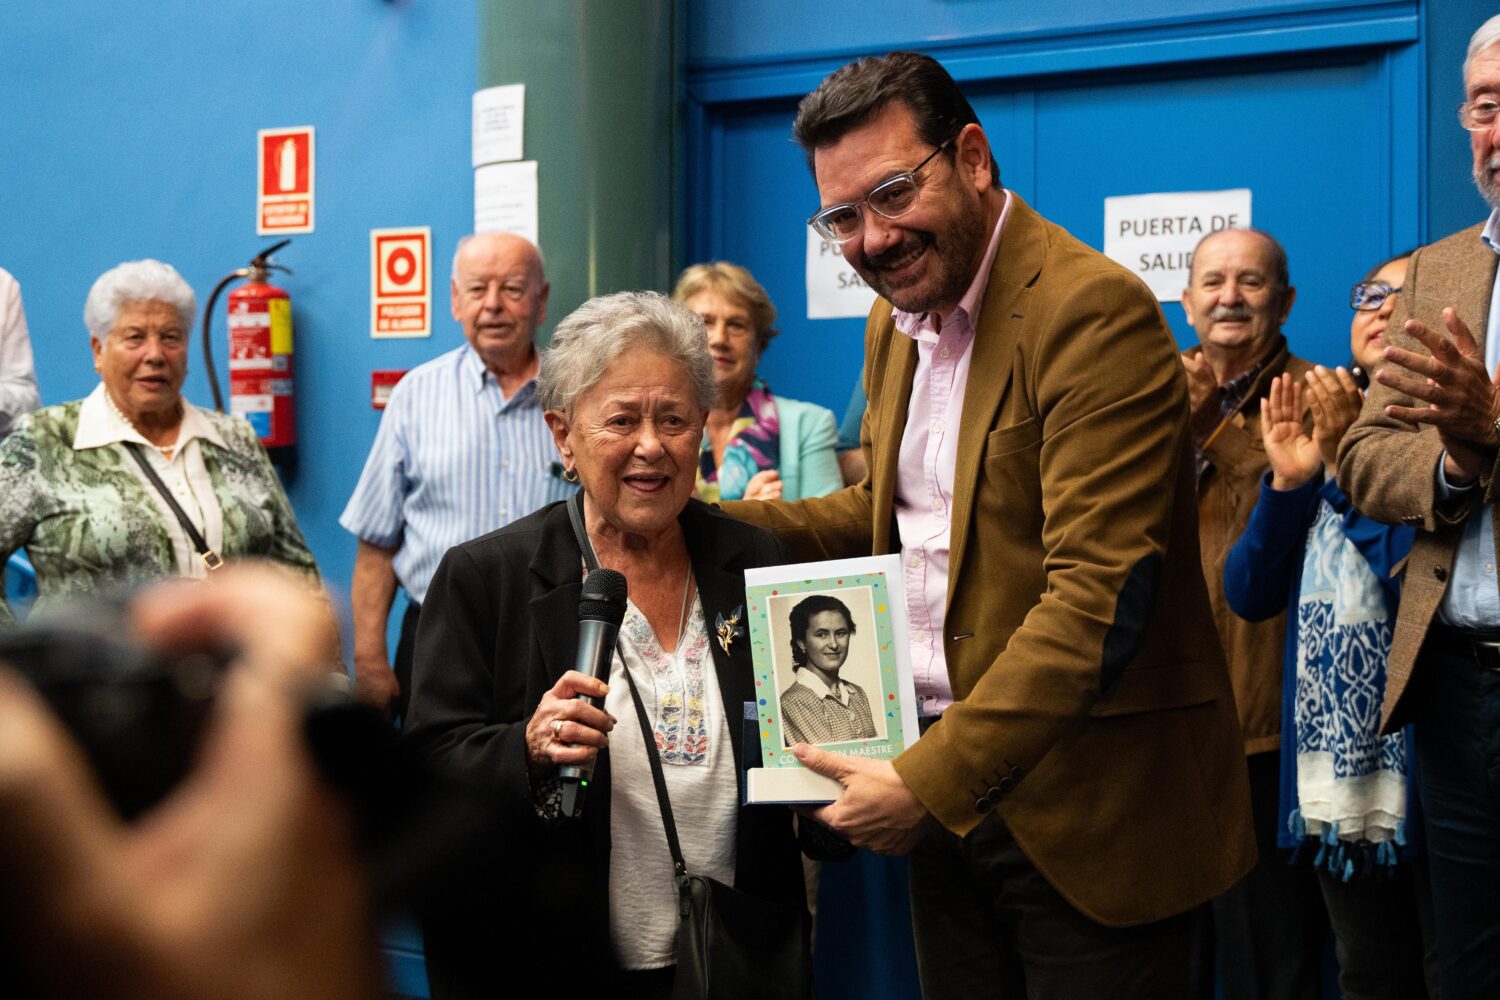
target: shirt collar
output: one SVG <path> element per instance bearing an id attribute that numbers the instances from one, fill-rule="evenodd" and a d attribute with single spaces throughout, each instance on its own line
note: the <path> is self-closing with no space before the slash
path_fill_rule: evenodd
<path id="1" fill-rule="evenodd" d="M 954 310 L 941 317 L 943 327 L 948 326 L 958 312 L 962 312 L 972 330 L 977 327 L 980 310 L 1002 233 L 1014 200 L 1002 188 L 1003 206 L 990 237 L 985 255 L 967 290 Z M 896 329 L 914 339 L 927 339 L 936 340 L 938 332 L 937 318 L 931 313 L 911 313 L 893 307 L 892 318 Z"/>
<path id="2" fill-rule="evenodd" d="M 1500 255 L 1500 208 L 1493 210 L 1480 235 L 1481 240 L 1487 248 Z"/>
<path id="3" fill-rule="evenodd" d="M 493 385 L 499 390 L 499 383 L 470 344 L 464 343 L 458 362 L 462 378 L 471 382 L 476 394 L 483 392 L 487 385 Z M 537 376 L 533 376 L 514 393 L 510 399 L 505 401 L 508 406 L 536 391 Z"/>
<path id="4" fill-rule="evenodd" d="M 840 704 L 847 705 L 848 696 L 846 684 L 841 680 L 836 680 L 834 687 L 829 687 L 815 670 L 799 668 L 793 671 L 797 682 L 808 688 L 821 700 L 829 696 L 834 697 Z"/>
<path id="5" fill-rule="evenodd" d="M 1238 405 L 1264 370 L 1269 361 L 1269 357 L 1265 357 L 1246 371 L 1231 379 L 1219 388 L 1227 406 L 1233 407 Z"/>
<path id="6" fill-rule="evenodd" d="M 76 451 L 130 441 L 150 447 L 154 447 L 111 403 L 101 381 L 80 406 L 78 425 L 73 444 Z M 192 440 L 202 438 L 225 450 L 229 450 L 223 439 L 205 413 L 183 399 L 183 415 L 173 453 L 179 455 Z"/>

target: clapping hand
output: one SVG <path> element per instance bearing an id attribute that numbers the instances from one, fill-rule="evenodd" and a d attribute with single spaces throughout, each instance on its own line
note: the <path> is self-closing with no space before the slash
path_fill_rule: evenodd
<path id="1" fill-rule="evenodd" d="M 1181 357 L 1188 385 L 1192 430 L 1195 440 L 1201 443 L 1211 435 L 1221 421 L 1219 387 L 1213 371 L 1206 357 L 1202 353 L 1194 354 L 1183 353 Z"/>
<path id="2" fill-rule="evenodd" d="M 1497 444 L 1496 418 L 1500 418 L 1500 388 L 1485 366 L 1482 353 L 1466 326 L 1451 307 L 1443 309 L 1443 319 L 1452 341 L 1417 320 L 1408 320 L 1402 330 L 1428 349 L 1429 355 L 1388 345 L 1383 357 L 1420 377 L 1408 377 L 1383 366 L 1374 375 L 1381 383 L 1427 404 L 1415 406 L 1388 405 L 1384 411 L 1392 418 L 1419 425 L 1430 424 L 1436 428 L 1447 453 L 1445 471 L 1452 480 L 1473 481 L 1487 464 L 1485 454 Z"/>
<path id="3" fill-rule="evenodd" d="M 1347 370 L 1342 367 L 1331 370 L 1319 365 L 1306 375 L 1306 384 L 1314 422 L 1313 439 L 1317 444 L 1323 463 L 1331 468 L 1336 466 L 1337 452 L 1340 441 L 1358 416 L 1363 400 L 1363 394 Z"/>
<path id="4" fill-rule="evenodd" d="M 1273 490 L 1291 490 L 1303 485 L 1323 468 L 1324 459 L 1318 443 L 1309 435 L 1302 422 L 1302 387 L 1291 374 L 1283 374 L 1271 380 L 1268 397 L 1261 404 L 1261 426 L 1264 448 L 1271 467 Z"/>

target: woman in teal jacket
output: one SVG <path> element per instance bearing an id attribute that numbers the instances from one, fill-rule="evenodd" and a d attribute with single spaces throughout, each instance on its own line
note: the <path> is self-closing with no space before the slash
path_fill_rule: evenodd
<path id="1" fill-rule="evenodd" d="M 843 486 L 835 449 L 837 427 L 833 413 L 822 406 L 774 395 L 757 375 L 759 356 L 777 332 L 774 325 L 776 312 L 766 292 L 745 267 L 725 262 L 690 265 L 679 278 L 673 297 L 700 315 L 705 323 L 719 394 L 718 403 L 709 413 L 704 430 L 697 487 L 699 498 L 709 502 L 736 499 L 797 499 L 828 494 Z"/>

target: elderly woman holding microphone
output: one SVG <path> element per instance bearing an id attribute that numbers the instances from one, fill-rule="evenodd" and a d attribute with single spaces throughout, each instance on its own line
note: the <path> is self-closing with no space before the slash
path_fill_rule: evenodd
<path id="1" fill-rule="evenodd" d="M 803 884 L 790 814 L 782 808 L 742 806 L 740 767 L 758 748 L 744 736 L 744 705 L 757 697 L 745 620 L 744 570 L 782 559 L 774 536 L 731 519 L 693 497 L 703 424 L 716 392 L 702 324 L 692 312 L 655 293 L 619 293 L 588 301 L 558 326 L 541 366 L 540 395 L 566 474 L 582 483 L 579 495 L 449 551 L 435 573 L 418 632 L 412 712 L 404 734 L 504 812 L 509 837 L 474 859 L 474 899 L 445 901 L 459 916 L 426 923 L 429 978 L 435 998 L 494 995 L 522 969 L 549 968 L 560 990 L 586 983 L 611 987 L 620 996 L 670 996 L 677 956 L 678 896 L 650 759 L 658 756 L 686 869 L 779 904 L 801 925 Z M 574 670 L 588 548 L 600 566 L 624 574 L 630 596 L 606 681 Z M 580 820 L 560 816 L 559 768 L 592 762 L 594 769 Z"/>
<path id="2" fill-rule="evenodd" d="M 97 278 L 86 299 L 84 317 L 100 382 L 86 398 L 45 408 L 26 416 L 0 446 L 0 562 L 24 546 L 36 571 L 40 602 L 87 593 L 103 585 L 133 583 L 166 576 L 202 577 L 223 561 L 258 556 L 313 575 L 317 570 L 281 485 L 252 429 L 241 419 L 198 409 L 180 395 L 187 368 L 187 338 L 195 310 L 195 294 L 174 268 L 152 259 L 121 264 Z M 10 619 L 10 609 L 0 602 L 0 623 Z"/>

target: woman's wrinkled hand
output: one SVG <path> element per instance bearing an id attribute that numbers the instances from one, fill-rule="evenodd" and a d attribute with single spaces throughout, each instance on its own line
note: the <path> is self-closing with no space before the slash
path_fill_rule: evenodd
<path id="1" fill-rule="evenodd" d="M 781 499 L 783 495 L 783 484 L 776 469 L 766 469 L 758 472 L 749 479 L 744 490 L 743 499 L 748 500 L 768 500 Z"/>
<path id="2" fill-rule="evenodd" d="M 608 743 L 608 734 L 618 721 L 607 712 L 577 697 L 583 695 L 602 700 L 608 692 L 608 685 L 603 681 L 576 671 L 568 671 L 542 698 L 526 727 L 525 737 L 529 764 L 533 772 L 540 773 L 561 766 L 586 764 Z"/>

